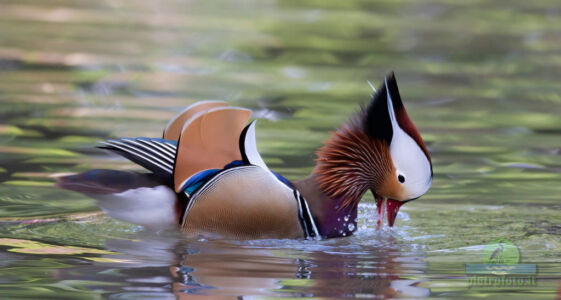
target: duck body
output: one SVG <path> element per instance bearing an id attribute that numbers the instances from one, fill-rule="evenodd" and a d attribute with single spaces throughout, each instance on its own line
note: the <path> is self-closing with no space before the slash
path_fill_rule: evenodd
<path id="1" fill-rule="evenodd" d="M 98 200 L 98 205 L 112 217 L 130 222 L 153 227 L 179 227 L 189 235 L 217 236 L 235 239 L 298 238 L 319 238 L 319 234 L 312 218 L 305 200 L 287 179 L 267 168 L 256 151 L 244 148 L 255 144 L 251 141 L 243 140 L 254 138 L 254 121 L 244 128 L 237 145 L 241 145 L 239 151 L 241 159 L 232 161 L 221 168 L 202 167 L 200 171 L 181 181 L 182 185 L 176 192 L 174 182 L 173 162 L 177 159 L 178 142 L 176 140 L 157 138 L 128 138 L 104 141 L 102 148 L 115 152 L 148 169 L 153 173 L 143 173 L 109 170 L 91 170 L 80 174 L 61 177 L 58 181 L 59 187 L 80 192 Z M 209 102 L 199 102 L 194 107 L 204 105 Z"/>
<path id="2" fill-rule="evenodd" d="M 177 227 L 191 235 L 217 236 L 235 239 L 296 238 L 318 239 L 351 235 L 356 229 L 358 203 L 366 190 L 371 189 L 378 203 L 382 200 L 394 201 L 399 206 L 387 215 L 392 226 L 400 205 L 425 193 L 432 179 L 430 159 L 422 141 L 408 117 L 394 110 L 402 101 L 392 103 L 391 87 L 396 84 L 392 74 L 389 87 L 387 79 L 380 93 L 376 93 L 370 105 L 332 135 L 319 151 L 316 167 L 311 175 L 303 180 L 291 182 L 268 168 L 257 150 L 255 138 L 255 120 L 248 124 L 251 110 L 229 106 L 221 101 L 204 101 L 196 103 L 181 112 L 167 124 L 162 138 L 125 138 L 105 141 L 101 147 L 121 155 L 152 172 L 147 173 L 107 170 L 92 170 L 77 174 L 58 178 L 57 185 L 61 188 L 80 192 L 98 200 L 98 205 L 111 216 L 130 222 L 153 227 Z M 402 158 L 393 156 L 392 144 L 416 148 L 405 159 L 407 165 L 396 168 Z M 391 141 L 403 126 L 408 140 Z M 405 174 L 417 184 L 411 187 L 399 185 Z M 369 132 L 374 116 L 381 128 L 375 135 Z M 427 161 L 431 177 L 427 179 Z"/>

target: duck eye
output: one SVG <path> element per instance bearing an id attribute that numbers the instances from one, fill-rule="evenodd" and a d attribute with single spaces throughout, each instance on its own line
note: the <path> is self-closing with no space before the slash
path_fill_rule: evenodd
<path id="1" fill-rule="evenodd" d="M 405 181 L 405 177 L 404 176 L 400 174 L 399 176 L 398 174 L 398 179 L 400 183 L 404 183 Z"/>

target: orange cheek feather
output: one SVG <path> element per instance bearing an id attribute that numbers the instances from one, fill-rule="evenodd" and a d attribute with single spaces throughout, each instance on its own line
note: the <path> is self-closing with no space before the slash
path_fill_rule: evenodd
<path id="1" fill-rule="evenodd" d="M 381 226 L 384 213 L 386 213 L 389 227 L 392 227 L 395 221 L 398 212 L 403 203 L 401 200 L 405 200 L 405 192 L 402 186 L 397 179 L 396 169 L 392 167 L 391 171 L 387 173 L 381 184 L 377 190 L 378 197 L 376 197 L 376 201 L 378 217 L 378 226 Z M 384 202 L 383 198 L 387 198 Z"/>
<path id="2" fill-rule="evenodd" d="M 390 199 L 399 200 L 407 200 L 405 197 L 405 191 L 401 183 L 399 183 L 395 169 L 392 167 L 391 171 L 387 173 L 384 179 L 380 185 L 377 190 L 378 196 L 385 197 Z"/>

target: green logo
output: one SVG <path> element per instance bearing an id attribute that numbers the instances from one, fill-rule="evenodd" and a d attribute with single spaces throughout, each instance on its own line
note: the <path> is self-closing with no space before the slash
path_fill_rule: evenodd
<path id="1" fill-rule="evenodd" d="M 484 265 L 485 264 L 515 265 L 519 263 L 519 252 L 517 247 L 511 242 L 505 239 L 501 239 L 493 242 L 487 245 L 483 250 L 483 254 L 482 256 Z"/>
<path id="2" fill-rule="evenodd" d="M 469 275 L 468 280 L 468 286 L 470 287 L 529 286 L 535 286 L 536 268 L 536 264 L 520 264 L 520 256 L 518 248 L 511 242 L 505 239 L 499 239 L 488 244 L 483 248 L 482 255 L 482 264 L 466 264 L 466 273 Z"/>

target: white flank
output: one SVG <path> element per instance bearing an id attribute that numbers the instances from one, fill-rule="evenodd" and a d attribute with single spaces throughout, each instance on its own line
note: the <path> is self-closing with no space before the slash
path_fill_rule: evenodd
<path id="1" fill-rule="evenodd" d="M 110 216 L 125 221 L 141 225 L 152 227 L 168 227 L 177 226 L 178 222 L 175 210 L 175 204 L 177 200 L 175 192 L 171 188 L 162 185 L 151 188 L 145 187 L 125 191 L 120 193 L 107 195 L 96 195 L 95 197 L 98 201 L 98 206 Z"/>

